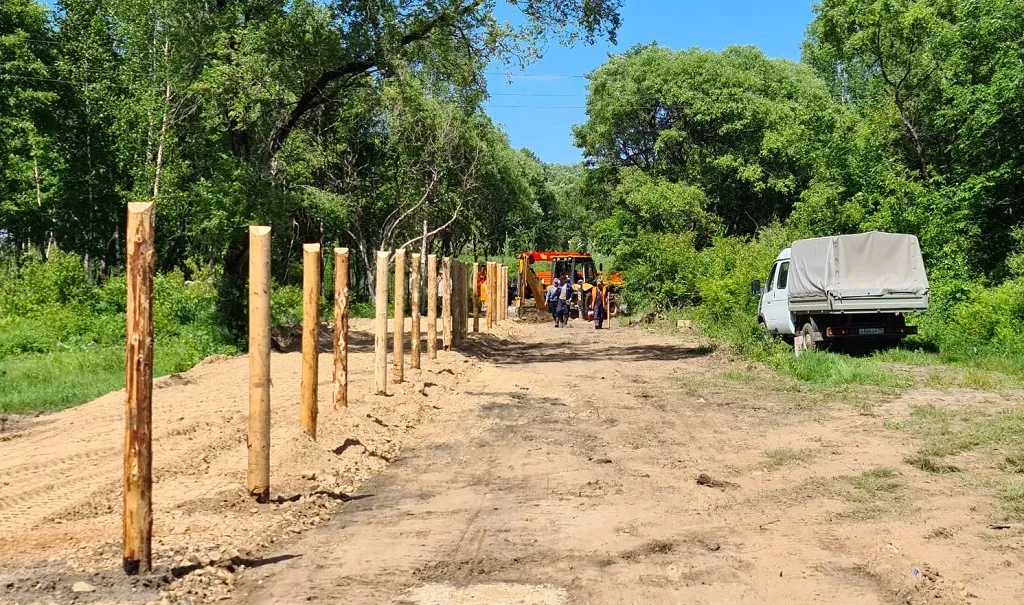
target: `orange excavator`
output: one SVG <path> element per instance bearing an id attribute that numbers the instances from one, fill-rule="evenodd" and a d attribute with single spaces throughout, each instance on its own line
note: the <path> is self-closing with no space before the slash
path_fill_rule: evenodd
<path id="1" fill-rule="evenodd" d="M 618 308 L 618 295 L 624 285 L 624 281 L 619 273 L 605 273 L 602 266 L 596 266 L 591 254 L 586 252 L 550 251 L 528 251 L 520 254 L 518 262 L 517 295 L 515 302 L 520 316 L 524 314 L 531 298 L 535 307 L 542 312 L 546 312 L 545 291 L 555 278 L 562 279 L 568 277 L 572 282 L 574 290 L 582 290 L 583 309 L 573 309 L 573 315 L 585 317 L 591 306 L 591 292 L 599 279 L 609 287 L 609 316 L 617 315 Z"/>
<path id="2" fill-rule="evenodd" d="M 532 304 L 538 311 L 547 312 L 545 294 L 553 279 L 571 277 L 574 290 L 583 292 L 583 309 L 572 308 L 573 316 L 585 316 L 591 305 L 591 292 L 598 280 L 602 280 L 609 289 L 609 316 L 615 316 L 619 309 L 618 296 L 624 285 L 624 280 L 618 272 L 603 272 L 603 266 L 596 266 L 590 253 L 562 251 L 526 251 L 519 254 L 516 280 L 512 280 L 516 293 L 512 303 L 518 308 L 518 314 L 521 318 Z M 485 302 L 487 298 L 486 271 L 481 269 L 477 276 L 477 291 L 480 300 Z"/>

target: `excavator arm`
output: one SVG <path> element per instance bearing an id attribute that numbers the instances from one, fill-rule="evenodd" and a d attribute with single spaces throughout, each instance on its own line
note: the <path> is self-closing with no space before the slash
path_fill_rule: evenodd
<path id="1" fill-rule="evenodd" d="M 536 307 L 540 311 L 546 311 L 545 290 L 544 286 L 532 268 L 529 262 L 528 256 L 524 254 L 519 257 L 519 274 L 523 276 L 528 286 L 534 297 Z M 520 296 L 520 308 L 524 308 L 526 303 L 526 296 L 525 289 L 521 289 Z"/>

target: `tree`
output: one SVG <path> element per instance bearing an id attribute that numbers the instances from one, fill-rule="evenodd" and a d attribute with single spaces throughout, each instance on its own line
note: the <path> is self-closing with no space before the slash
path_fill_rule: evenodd
<path id="1" fill-rule="evenodd" d="M 774 220 L 786 219 L 813 176 L 823 154 L 828 148 L 841 111 L 819 79 L 807 68 L 788 61 L 769 59 L 755 48 L 731 47 L 720 53 L 696 50 L 674 51 L 653 45 L 636 47 L 614 58 L 589 76 L 588 121 L 574 131 L 578 144 L 598 171 L 595 175 L 614 188 L 622 168 L 636 168 L 653 176 L 698 187 L 709 198 L 709 209 L 720 217 L 728 234 L 750 234 Z"/>
<path id="2" fill-rule="evenodd" d="M 0 5 L 0 239 L 8 239 L 18 246 L 35 245 L 44 255 L 49 246 L 56 222 L 53 206 L 61 160 L 55 150 L 54 135 L 58 127 L 55 117 L 58 95 L 53 70 L 54 59 L 52 34 L 45 9 L 32 0 L 9 0 Z"/>

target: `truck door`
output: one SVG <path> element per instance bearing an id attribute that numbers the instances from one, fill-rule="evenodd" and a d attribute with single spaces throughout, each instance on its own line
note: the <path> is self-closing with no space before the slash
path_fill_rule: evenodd
<path id="1" fill-rule="evenodd" d="M 788 277 L 790 260 L 778 261 L 769 276 L 766 290 L 762 298 L 762 314 L 768 331 L 776 334 L 787 335 L 793 335 L 795 331 L 788 303 Z"/>

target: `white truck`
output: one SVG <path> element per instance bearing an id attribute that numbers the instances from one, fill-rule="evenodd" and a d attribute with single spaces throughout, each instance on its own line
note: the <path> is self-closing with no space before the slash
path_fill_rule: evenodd
<path id="1" fill-rule="evenodd" d="M 917 333 L 916 326 L 906 326 L 906 314 L 927 311 L 929 303 L 929 285 L 918 240 L 914 235 L 871 232 L 860 234 L 798 240 L 778 255 L 763 290 L 759 281 L 751 282 L 752 294 L 760 297 L 758 319 L 769 333 L 792 339 L 796 355 L 832 341 L 860 341 L 878 345 L 898 344 L 905 336 Z"/>

